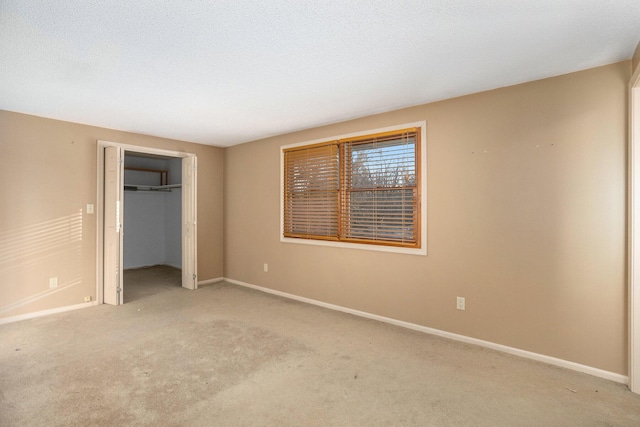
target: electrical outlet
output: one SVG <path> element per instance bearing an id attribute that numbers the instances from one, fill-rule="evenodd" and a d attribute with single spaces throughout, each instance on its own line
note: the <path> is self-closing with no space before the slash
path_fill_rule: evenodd
<path id="1" fill-rule="evenodd" d="M 268 272 L 268 265 L 266 262 L 263 266 L 263 270 L 265 273 Z"/>
<path id="2" fill-rule="evenodd" d="M 57 277 L 53 277 L 49 279 L 49 287 L 52 288 L 57 288 L 58 286 L 58 279 Z"/>
<path id="3" fill-rule="evenodd" d="M 84 302 L 90 302 L 91 300 L 91 296 L 85 296 L 84 298 Z"/>
<path id="4" fill-rule="evenodd" d="M 86 207 L 86 213 L 89 214 L 94 214 L 94 205 L 92 204 L 87 204 Z"/>
<path id="5" fill-rule="evenodd" d="M 465 298 L 463 297 L 457 297 L 457 309 L 460 310 L 465 310 Z"/>

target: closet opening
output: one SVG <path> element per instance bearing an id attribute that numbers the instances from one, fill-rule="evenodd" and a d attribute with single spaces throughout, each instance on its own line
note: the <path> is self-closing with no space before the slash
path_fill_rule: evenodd
<path id="1" fill-rule="evenodd" d="M 123 255 L 123 283 L 125 291 L 122 302 L 126 303 L 158 293 L 181 287 L 182 253 L 181 241 L 182 185 L 182 162 L 180 158 L 125 151 L 124 156 L 124 168 Z"/>
<path id="2" fill-rule="evenodd" d="M 102 141 L 98 141 L 98 223 L 97 302 L 117 305 L 147 297 L 156 293 L 182 287 L 193 290 L 197 289 L 196 194 L 196 156 L 192 154 L 140 147 Z"/>

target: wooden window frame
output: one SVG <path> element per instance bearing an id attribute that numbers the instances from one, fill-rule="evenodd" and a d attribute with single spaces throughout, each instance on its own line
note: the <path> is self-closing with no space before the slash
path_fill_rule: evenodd
<path id="1" fill-rule="evenodd" d="M 280 238 L 281 242 L 340 247 L 422 255 L 427 254 L 426 220 L 426 122 L 422 121 L 385 128 L 372 130 L 283 146 L 281 148 L 281 181 Z M 382 138 L 397 135 L 407 131 L 415 133 L 415 186 L 407 187 L 398 186 L 384 187 L 376 187 L 377 191 L 387 187 L 390 191 L 411 189 L 416 192 L 415 203 L 413 207 L 413 221 L 411 227 L 415 227 L 414 233 L 415 239 L 402 241 L 386 240 L 375 240 L 345 237 L 343 216 L 345 212 L 346 194 L 345 188 L 347 172 L 345 154 L 345 144 L 352 144 L 361 141 L 367 142 L 375 138 Z M 291 233 L 285 231 L 290 223 L 285 224 L 285 206 L 292 206 L 287 194 L 287 166 L 285 165 L 286 153 L 329 144 L 338 145 L 339 149 L 339 181 L 338 232 L 337 236 L 320 236 Z"/>

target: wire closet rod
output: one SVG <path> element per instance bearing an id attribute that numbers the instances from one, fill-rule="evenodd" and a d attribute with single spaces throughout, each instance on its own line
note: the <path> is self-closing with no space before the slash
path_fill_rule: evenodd
<path id="1" fill-rule="evenodd" d="M 169 185 L 156 186 L 144 185 L 124 185 L 124 191 L 152 191 L 169 192 L 173 189 L 177 188 L 181 188 L 181 184 L 173 184 Z"/>

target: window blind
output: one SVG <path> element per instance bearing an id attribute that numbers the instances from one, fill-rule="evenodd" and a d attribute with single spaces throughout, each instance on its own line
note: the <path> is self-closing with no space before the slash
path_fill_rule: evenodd
<path id="1" fill-rule="evenodd" d="M 284 235 L 288 237 L 296 237 L 338 240 L 339 211 L 339 168 L 338 147 L 335 142 L 323 145 L 288 150 L 284 152 L 285 182 Z"/>

